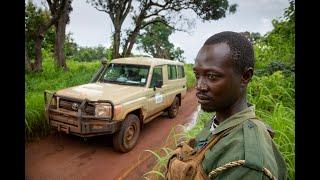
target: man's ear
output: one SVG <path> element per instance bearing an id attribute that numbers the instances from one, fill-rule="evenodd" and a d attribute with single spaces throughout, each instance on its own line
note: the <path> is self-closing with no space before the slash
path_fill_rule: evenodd
<path id="1" fill-rule="evenodd" d="M 247 85 L 251 79 L 253 75 L 253 68 L 251 67 L 247 68 L 246 68 L 243 73 L 241 79 L 241 84 L 243 85 Z"/>

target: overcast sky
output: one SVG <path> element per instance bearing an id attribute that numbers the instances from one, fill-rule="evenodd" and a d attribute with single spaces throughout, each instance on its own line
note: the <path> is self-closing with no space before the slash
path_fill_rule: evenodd
<path id="1" fill-rule="evenodd" d="M 205 40 L 214 34 L 223 31 L 230 31 L 241 32 L 245 31 L 254 32 L 258 32 L 263 35 L 264 34 L 272 29 L 271 20 L 282 16 L 285 8 L 289 6 L 289 0 L 229 0 L 230 4 L 237 3 L 238 7 L 235 14 L 229 14 L 224 18 L 214 21 L 203 22 L 197 19 L 195 26 L 189 33 L 177 31 L 170 36 L 169 39 L 174 45 L 183 49 L 186 62 L 192 63 L 198 52 Z M 73 11 L 71 13 L 71 20 L 67 27 L 67 32 L 73 32 L 72 36 L 76 43 L 81 46 L 96 46 L 101 45 L 109 47 L 111 42 L 110 41 L 113 29 L 111 21 L 106 13 L 98 11 L 84 0 L 72 0 Z M 124 23 L 124 27 L 130 26 L 130 22 L 126 21 Z M 193 14 L 189 16 L 192 18 L 197 17 Z M 133 53 L 143 53 L 136 50 Z M 33 0 L 37 2 L 41 0 Z"/>

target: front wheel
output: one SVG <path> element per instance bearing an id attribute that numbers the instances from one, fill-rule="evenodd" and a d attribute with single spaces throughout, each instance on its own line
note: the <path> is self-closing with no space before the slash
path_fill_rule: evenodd
<path id="1" fill-rule="evenodd" d="M 125 119 L 123 122 L 119 131 L 113 135 L 113 145 L 115 149 L 116 150 L 122 152 L 127 152 L 131 150 L 136 144 L 138 140 L 140 132 L 140 122 L 139 118 L 135 115 L 133 114 L 129 114 Z"/>
<path id="2" fill-rule="evenodd" d="M 168 110 L 168 114 L 169 118 L 175 118 L 177 116 L 179 109 L 179 98 L 177 97 L 176 96 L 173 102 L 169 108 Z"/>

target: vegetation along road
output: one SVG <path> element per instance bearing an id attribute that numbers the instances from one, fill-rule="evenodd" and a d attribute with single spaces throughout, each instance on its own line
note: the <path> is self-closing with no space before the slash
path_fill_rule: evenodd
<path id="1" fill-rule="evenodd" d="M 29 143 L 25 144 L 25 173 L 26 179 L 91 179 L 143 179 L 140 175 L 134 176 L 135 172 L 138 172 L 136 167 L 142 158 L 141 158 L 147 149 L 152 150 L 162 147 L 165 143 L 166 139 L 172 128 L 179 124 L 184 124 L 192 121 L 192 115 L 195 111 L 198 104 L 195 95 L 195 90 L 190 90 L 182 101 L 182 105 L 179 110 L 178 116 L 173 119 L 169 119 L 167 115 L 160 116 L 144 126 L 139 138 L 138 143 L 134 149 L 127 153 L 120 153 L 113 150 L 112 145 L 112 136 L 102 136 L 90 138 L 83 140 L 82 138 L 61 133 L 56 133 L 42 139 Z"/>

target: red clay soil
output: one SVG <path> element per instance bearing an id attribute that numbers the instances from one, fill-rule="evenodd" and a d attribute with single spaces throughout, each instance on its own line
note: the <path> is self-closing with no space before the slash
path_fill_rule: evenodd
<path id="1" fill-rule="evenodd" d="M 192 121 L 192 116 L 198 105 L 195 94 L 195 90 L 187 92 L 186 96 L 182 101 L 182 105 L 176 118 L 170 119 L 164 115 L 158 117 L 143 127 L 137 144 L 134 149 L 127 153 L 120 153 L 113 150 L 112 145 L 112 135 L 88 138 L 86 140 L 76 136 L 69 135 L 62 133 L 56 133 L 42 139 L 29 143 L 25 144 L 25 179 L 90 179 L 94 180 L 99 179 L 103 180 L 114 179 L 143 179 L 141 169 L 150 169 L 152 163 L 149 161 L 142 162 L 147 153 L 143 151 L 147 149 L 154 150 L 163 146 L 171 129 L 179 124 L 184 124 Z"/>

